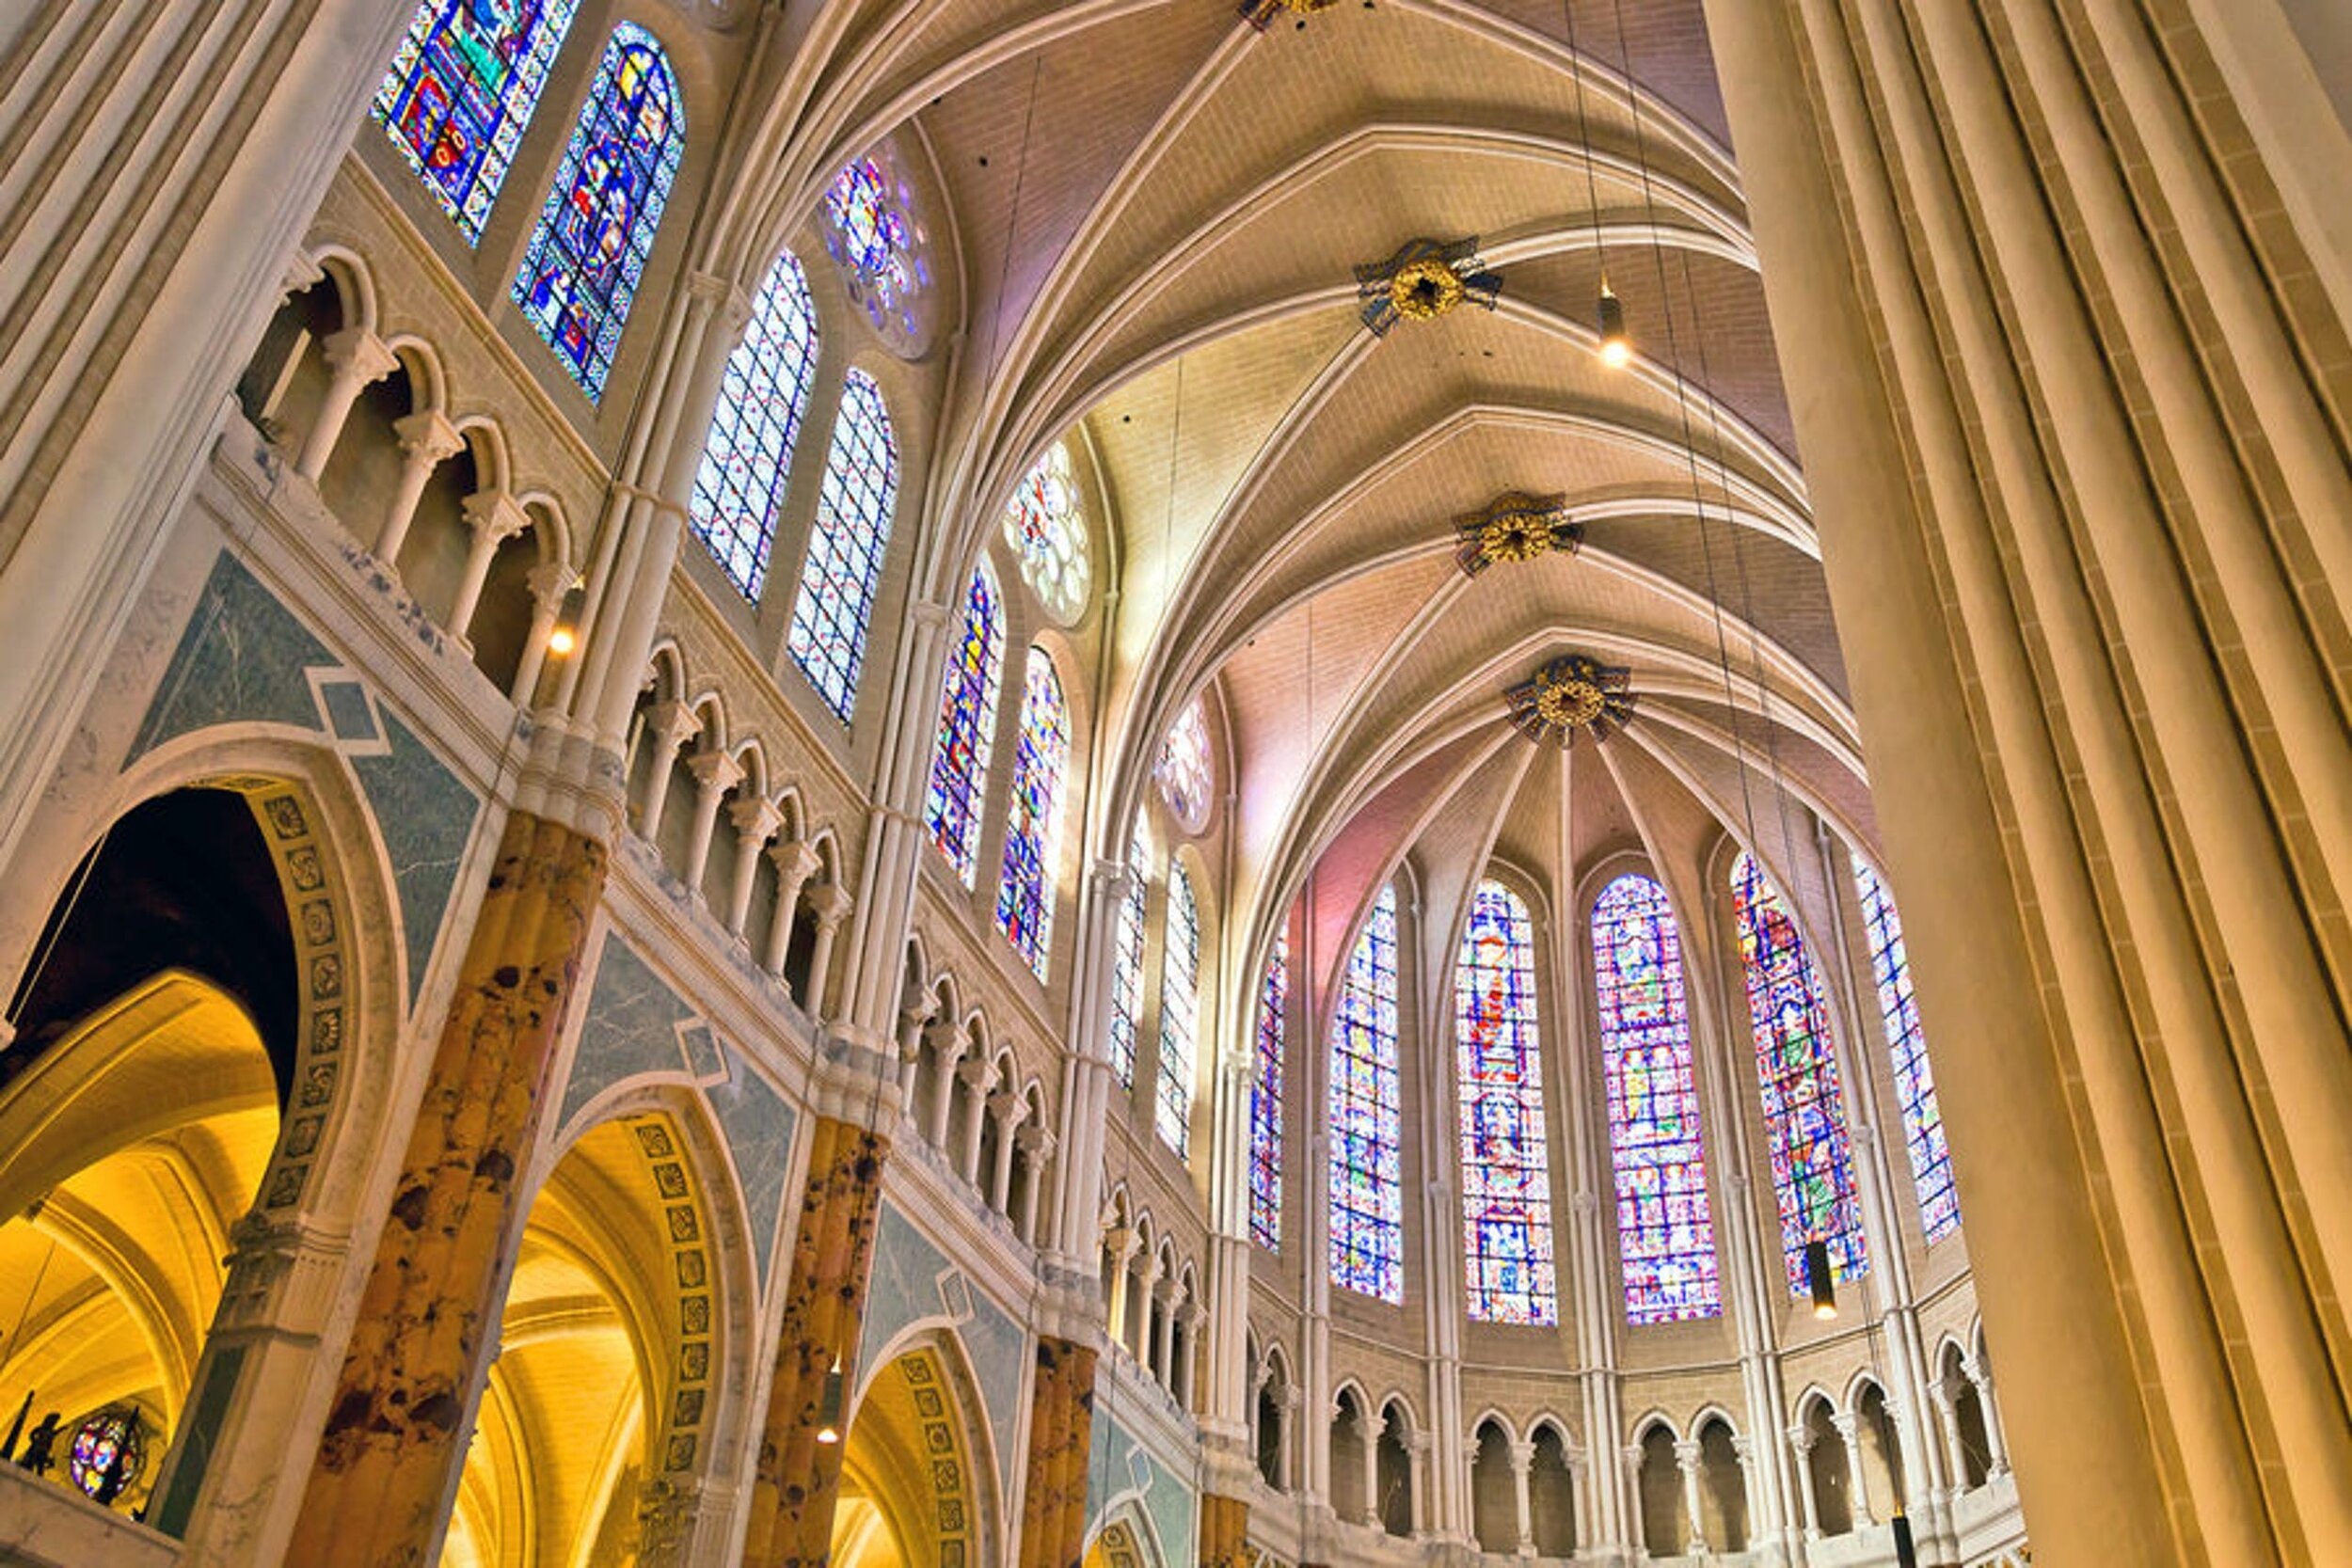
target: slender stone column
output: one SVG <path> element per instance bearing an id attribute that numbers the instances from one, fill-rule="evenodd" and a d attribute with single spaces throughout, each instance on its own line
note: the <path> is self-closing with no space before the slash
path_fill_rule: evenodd
<path id="1" fill-rule="evenodd" d="M 1703 1523 L 1700 1467 L 1703 1452 L 1701 1444 L 1692 1438 L 1677 1441 L 1674 1449 L 1679 1473 L 1688 1523 L 1687 1552 L 1692 1555 L 1703 1554 L 1708 1550 Z"/>
<path id="2" fill-rule="evenodd" d="M 1097 1366 L 1097 1351 L 1062 1338 L 1043 1335 L 1038 1341 L 1033 1386 L 1029 1442 L 1023 1491 L 1019 1568 L 1071 1568 L 1082 1560 L 1085 1543 L 1088 1470 Z"/>
<path id="3" fill-rule="evenodd" d="M 557 624 L 564 598 L 577 579 L 577 573 L 567 562 L 548 559 L 532 567 L 527 578 L 534 612 L 509 691 L 510 700 L 519 708 L 528 711 L 532 705 L 546 659 L 550 654 L 549 641 Z"/>
<path id="4" fill-rule="evenodd" d="M 1038 1225 L 1041 1193 L 1045 1185 L 1056 1141 L 1051 1131 L 1032 1120 L 1025 1120 L 1015 1132 L 1012 1141 L 1018 1153 L 1028 1168 L 1029 1179 L 1024 1189 L 1020 1212 L 1013 1217 L 1017 1231 L 1025 1242 L 1034 1247 L 1039 1246 Z"/>
<path id="5" fill-rule="evenodd" d="M 1934 1386 L 1931 1396 L 1937 1409 L 1947 1449 L 1950 1457 L 1951 1470 L 1950 1497 L 1956 1499 L 1967 1489 L 1966 1449 L 1959 1418 L 1957 1402 L 1951 1391 L 1939 1383 Z"/>
<path id="6" fill-rule="evenodd" d="M 651 756 L 644 800 L 640 809 L 638 833 L 648 842 L 655 842 L 664 816 L 677 750 L 702 728 L 700 716 L 682 701 L 671 701 L 657 705 L 646 712 L 645 724 Z"/>
<path id="7" fill-rule="evenodd" d="M 1124 1322 L 1131 1293 L 1130 1263 L 1140 1244 L 1136 1232 L 1132 1227 L 1119 1227 L 1109 1230 L 1103 1238 L 1104 1250 L 1108 1254 L 1110 1275 L 1106 1305 L 1106 1332 L 1112 1343 L 1122 1343 L 1124 1339 Z"/>
<path id="8" fill-rule="evenodd" d="M 1384 1528 L 1382 1499 L 1379 1494 L 1377 1459 L 1380 1443 L 1385 1432 L 1385 1420 L 1375 1412 L 1368 1408 L 1358 1411 L 1356 1418 L 1358 1429 L 1362 1435 L 1361 1448 L 1363 1475 L 1364 1522 L 1376 1530 Z"/>
<path id="9" fill-rule="evenodd" d="M 743 780 L 744 769 L 733 757 L 721 751 L 709 750 L 697 752 L 687 764 L 698 788 L 680 875 L 691 896 L 698 903 L 702 901 L 702 886 L 716 822 L 726 792 Z"/>
<path id="10" fill-rule="evenodd" d="M 887 1141 L 872 1131 L 832 1117 L 818 1117 L 812 1129 L 809 1178 L 801 1202 L 779 1334 L 776 1364 L 755 1466 L 750 1527 L 741 1561 L 747 1568 L 815 1568 L 827 1560 L 845 1441 L 819 1442 L 826 1381 L 836 1364 L 844 1369 L 845 1394 L 857 1370 L 860 1329 L 871 1268 Z"/>
<path id="11" fill-rule="evenodd" d="M 1991 1371 L 1974 1356 L 1963 1358 L 1963 1368 L 1978 1393 L 1990 1452 L 1990 1473 L 1994 1476 L 2007 1474 L 2010 1468 Z"/>
<path id="12" fill-rule="evenodd" d="M 1861 1452 L 1859 1418 L 1852 1412 L 1833 1413 L 1832 1422 L 1844 1446 L 1852 1516 L 1857 1529 L 1876 1523 L 1876 1516 L 1871 1505 Z"/>
<path id="13" fill-rule="evenodd" d="M 739 939 L 744 933 L 755 887 L 758 858 L 783 821 L 782 812 L 771 802 L 758 797 L 739 798 L 728 810 L 728 818 L 736 835 L 735 856 L 728 879 L 728 900 L 724 915 L 726 928 Z"/>
<path id="14" fill-rule="evenodd" d="M 998 1213 L 1006 1213 L 1009 1207 L 1009 1186 L 1015 1148 L 1015 1137 L 1025 1105 L 1015 1089 L 1004 1085 L 989 1096 L 986 1113 L 996 1120 L 999 1133 L 993 1169 L 978 1174 L 985 1179 L 988 1206 Z"/>
<path id="15" fill-rule="evenodd" d="M 779 875 L 778 903 L 762 958 L 762 967 L 771 974 L 782 975 L 786 964 L 791 932 L 806 884 L 822 867 L 821 858 L 808 843 L 797 841 L 771 845 L 767 851 Z"/>
<path id="16" fill-rule="evenodd" d="M 1799 1423 L 1787 1429 L 1788 1439 L 1795 1458 L 1804 1537 L 1808 1542 L 1821 1539 L 1818 1501 L 1812 1481 L 1810 1456 L 1816 1445 L 1816 1436 L 1808 1426 Z"/>
<path id="17" fill-rule="evenodd" d="M 1149 1371 L 1152 1366 L 1151 1354 L 1153 1332 L 1152 1307 L 1158 1299 L 1156 1288 L 1161 1277 L 1159 1258 L 1155 1255 L 1144 1254 L 1139 1257 L 1135 1270 L 1130 1300 L 1134 1315 L 1125 1346 L 1138 1366 Z"/>
<path id="18" fill-rule="evenodd" d="M 424 408 L 395 420 L 393 427 L 403 456 L 403 466 L 373 546 L 373 552 L 389 571 L 397 576 L 397 558 L 411 527 L 425 486 L 438 465 L 465 449 L 465 437 L 437 411 Z"/>
<path id="19" fill-rule="evenodd" d="M 531 528 L 531 516 L 512 496 L 503 491 L 478 491 L 463 502 L 463 515 L 470 534 L 468 555 L 446 626 L 469 650 L 471 646 L 470 627 L 494 559 L 501 545 Z"/>
<path id="20" fill-rule="evenodd" d="M 1174 1315 L 1178 1332 L 1175 1341 L 1178 1347 L 1172 1391 L 1182 1408 L 1199 1418 L 1200 1412 L 1196 1397 L 1198 1368 L 1202 1355 L 1201 1330 L 1210 1315 L 1199 1301 L 1188 1296 L 1179 1304 Z"/>
<path id="21" fill-rule="evenodd" d="M 998 1076 L 995 1067 L 984 1056 L 975 1052 L 959 1064 L 957 1075 L 967 1090 L 962 1124 L 954 1130 L 956 1141 L 952 1163 L 966 1183 L 977 1188 L 982 1175 L 978 1168 L 981 1150 L 983 1119 Z"/>
<path id="22" fill-rule="evenodd" d="M 930 1024 L 928 1030 L 938 1088 L 930 1105 L 923 1132 L 927 1145 L 945 1155 L 948 1152 L 947 1134 L 954 1103 L 952 1085 L 957 1080 L 963 1060 L 974 1049 L 960 1026 L 951 1020 L 942 1019 Z"/>
<path id="23" fill-rule="evenodd" d="M 1515 1492 L 1518 1554 L 1523 1557 L 1532 1557 L 1535 1553 L 1530 1481 L 1534 1447 L 1532 1442 L 1518 1441 L 1511 1444 L 1508 1456 Z"/>
<path id="24" fill-rule="evenodd" d="M 1152 1343 L 1150 1347 L 1152 1370 L 1165 1387 L 1172 1394 L 1176 1392 L 1175 1342 L 1176 1316 L 1183 1300 L 1182 1285 L 1174 1278 L 1162 1278 L 1155 1283 L 1152 1298 L 1159 1307 Z"/>
<path id="25" fill-rule="evenodd" d="M 392 372 L 400 361 L 372 330 L 353 325 L 330 335 L 322 341 L 322 354 L 330 376 L 317 417 L 295 461 L 295 470 L 305 478 L 317 483 L 347 422 L 351 411 L 364 388 Z"/>
<path id="26" fill-rule="evenodd" d="M 519 1221 L 516 1179 L 537 1127 L 556 1039 L 578 980 L 588 927 L 607 874 L 604 846 L 564 825 L 518 812 L 509 817 L 433 1062 L 286 1560 L 399 1568 L 430 1559 L 443 1530 L 485 1342 L 496 1331 L 502 1268 Z"/>
<path id="27" fill-rule="evenodd" d="M 843 920 L 850 913 L 853 901 L 850 894 L 835 883 L 822 884 L 808 899 L 817 921 L 808 978 L 808 994 L 801 1001 L 812 1019 L 825 1018 L 825 1001 L 834 943 Z"/>

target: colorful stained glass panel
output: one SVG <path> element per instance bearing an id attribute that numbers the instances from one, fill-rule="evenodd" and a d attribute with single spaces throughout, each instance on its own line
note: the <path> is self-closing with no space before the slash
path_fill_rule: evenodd
<path id="1" fill-rule="evenodd" d="M 1199 1006 L 1200 917 L 1192 880 L 1181 863 L 1170 867 L 1163 966 L 1154 1120 L 1159 1136 L 1181 1157 L 1188 1156 L 1191 1114 L 1195 1085 Z"/>
<path id="2" fill-rule="evenodd" d="M 1278 935 L 1262 977 L 1256 1023 L 1256 1072 L 1250 1095 L 1250 1222 L 1252 1240 L 1270 1250 L 1279 1250 L 1280 1239 L 1283 1068 L 1289 981 L 1287 933 Z"/>
<path id="3" fill-rule="evenodd" d="M 683 111 L 671 64 L 651 33 L 626 21 L 615 28 L 510 293 L 576 382 L 593 399 L 601 397 L 645 262 L 650 255 L 685 144 Z"/>
<path id="4" fill-rule="evenodd" d="M 847 723 L 852 712 L 874 599 L 894 517 L 898 471 L 893 429 L 880 388 L 863 371 L 852 370 L 847 374 L 820 488 L 817 517 L 787 632 L 787 648 L 836 718 Z"/>
<path id="5" fill-rule="evenodd" d="M 1149 862 L 1140 832 L 1132 837 L 1129 848 L 1129 878 L 1115 927 L 1109 1046 L 1110 1060 L 1121 1087 L 1133 1089 L 1141 1000 Z"/>
<path id="6" fill-rule="evenodd" d="M 374 117 L 470 245 L 477 243 L 571 22 L 576 0 L 428 0 L 416 10 L 373 103 Z"/>
<path id="7" fill-rule="evenodd" d="M 1334 1020 L 1327 1105 L 1329 1123 L 1329 1269 L 1334 1285 L 1392 1303 L 1402 1301 L 1401 1085 L 1399 1069 L 1396 900 L 1393 886 L 1383 888 L 1349 959 Z"/>
<path id="8" fill-rule="evenodd" d="M 1591 923 L 1602 1058 L 1616 1197 L 1620 1260 L 1627 1316 L 1633 1324 L 1648 1324 L 1718 1316 L 1722 1307 L 1697 1095 L 1693 1085 L 1691 1036 L 1678 928 L 1663 888 L 1650 878 L 1629 875 L 1610 882 L 1595 904 Z"/>
<path id="9" fill-rule="evenodd" d="M 1086 521 L 1066 446 L 1057 443 L 1025 475 L 1008 504 L 1003 524 L 1007 541 L 1020 555 L 1025 578 L 1050 613 L 1064 624 L 1075 621 L 1084 612 L 1090 591 L 1090 567 Z"/>
<path id="10" fill-rule="evenodd" d="M 916 302 L 930 283 L 925 230 L 915 214 L 912 185 L 898 169 L 895 157 L 877 152 L 852 161 L 840 171 L 821 200 L 819 215 L 828 251 L 842 270 L 848 293 L 894 347 L 912 348 L 923 336 Z"/>
<path id="11" fill-rule="evenodd" d="M 1189 828 L 1197 829 L 1205 822 L 1213 776 L 1210 746 L 1202 700 L 1196 696 L 1184 709 L 1168 732 L 1154 766 L 1153 776 L 1172 815 Z"/>
<path id="12" fill-rule="evenodd" d="M 1455 969 L 1455 1006 L 1460 1171 L 1468 1315 L 1475 1321 L 1534 1326 L 1557 1323 L 1558 1309 L 1532 923 L 1520 898 L 1489 880 L 1476 887 Z"/>
<path id="13" fill-rule="evenodd" d="M 693 490 L 691 520 L 694 531 L 743 596 L 756 604 L 764 588 L 775 529 L 809 398 L 818 345 L 814 308 L 800 262 L 787 252 L 780 254 L 754 301 L 744 338 L 728 356 Z"/>
<path id="14" fill-rule="evenodd" d="M 1055 905 L 1055 871 L 1063 783 L 1070 749 L 1070 723 L 1062 689 L 1053 660 L 1042 649 L 1032 647 L 1028 655 L 996 912 L 997 924 L 1041 981 L 1047 974 Z"/>
<path id="15" fill-rule="evenodd" d="M 1743 853 L 1735 863 L 1732 879 L 1774 1184 L 1779 1203 L 1787 1272 L 1792 1294 L 1806 1293 L 1803 1250 L 1811 1240 L 1826 1241 L 1836 1277 L 1859 1277 L 1868 1265 L 1841 1085 L 1820 986 L 1804 942 L 1785 907 L 1751 855 Z"/>
<path id="16" fill-rule="evenodd" d="M 939 724 L 927 796 L 926 818 L 933 842 L 968 889 L 975 883 L 986 779 L 993 738 L 1005 630 L 1001 595 L 993 571 L 984 560 L 970 578 L 962 626 L 944 681 Z"/>
<path id="17" fill-rule="evenodd" d="M 1912 986 L 1900 919 L 1889 891 L 1874 870 L 1856 854 L 1851 860 L 1867 929 L 1874 980 L 1890 1053 L 1926 1240 L 1932 1243 L 1953 1234 L 1960 1226 L 1959 1204 L 1948 1147 L 1941 1118 L 1918 1008 Z"/>

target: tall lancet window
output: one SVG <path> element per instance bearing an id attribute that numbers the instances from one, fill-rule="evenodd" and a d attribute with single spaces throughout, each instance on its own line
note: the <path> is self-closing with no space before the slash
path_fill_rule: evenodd
<path id="1" fill-rule="evenodd" d="M 1279 1250 L 1280 1241 L 1283 1065 L 1289 979 L 1287 933 L 1279 934 L 1263 974 L 1258 1005 L 1255 1038 L 1257 1070 L 1250 1097 L 1250 1227 L 1253 1241 L 1271 1250 Z"/>
<path id="2" fill-rule="evenodd" d="M 1840 1081 L 1819 979 L 1791 917 L 1750 854 L 1741 853 L 1733 869 L 1732 881 L 1774 1184 L 1778 1198 L 1788 1275 L 1792 1293 L 1805 1292 L 1804 1249 L 1810 1240 L 1826 1242 L 1836 1275 L 1852 1277 L 1867 1271 L 1867 1257 Z"/>
<path id="3" fill-rule="evenodd" d="M 1858 854 L 1851 860 L 1866 925 L 1878 999 L 1889 1046 L 1926 1239 L 1931 1243 L 1951 1235 L 1960 1225 L 1959 1202 L 1919 1014 L 1911 980 L 1901 925 L 1892 895 L 1877 874 Z"/>
<path id="4" fill-rule="evenodd" d="M 1127 889 L 1121 901 L 1115 928 L 1108 1046 L 1111 1064 L 1121 1086 L 1132 1090 L 1141 1006 L 1149 863 L 1139 826 L 1130 842 Z"/>
<path id="5" fill-rule="evenodd" d="M 1383 888 L 1348 962 L 1334 1022 L 1329 1062 L 1329 1269 L 1333 1284 L 1395 1304 L 1402 1301 L 1401 1088 L 1399 1065 L 1396 899 L 1393 885 Z"/>
<path id="6" fill-rule="evenodd" d="M 536 106 L 551 63 L 572 21 L 576 0 L 427 0 L 415 12 L 374 101 L 373 115 L 470 245 L 476 244 Z"/>
<path id="7" fill-rule="evenodd" d="M 1540 1325 L 1557 1323 L 1557 1299 L 1532 924 L 1524 903 L 1505 887 L 1486 880 L 1474 891 L 1454 975 L 1461 1185 L 1469 1316 L 1475 1321 Z"/>
<path id="8" fill-rule="evenodd" d="M 754 300 L 744 336 L 724 363 L 719 395 L 695 481 L 691 514 L 692 529 L 745 598 L 757 603 L 764 589 L 777 523 L 813 383 L 818 342 L 814 307 L 801 264 L 789 252 L 781 253 Z"/>
<path id="9" fill-rule="evenodd" d="M 1063 784 L 1070 750 L 1070 722 L 1063 691 L 1053 659 L 1043 649 L 1032 646 L 1028 655 L 996 912 L 997 925 L 1041 981 L 1047 973 L 1055 909 L 1055 873 Z"/>
<path id="10" fill-rule="evenodd" d="M 631 305 L 657 234 L 686 141 L 683 110 L 671 65 L 654 36 L 631 22 L 617 24 L 511 290 L 512 297 L 589 398 L 601 398 Z"/>
<path id="11" fill-rule="evenodd" d="M 1171 863 L 1164 950 L 1154 1121 L 1160 1137 L 1182 1157 L 1187 1156 L 1196 1069 L 1200 950 L 1200 916 L 1192 880 L 1181 863 Z"/>
<path id="12" fill-rule="evenodd" d="M 880 388 L 866 373 L 853 369 L 847 375 L 820 488 L 818 514 L 787 632 L 787 649 L 836 718 L 847 723 L 852 713 L 872 608 L 894 515 L 898 471 L 893 429 Z"/>
<path id="13" fill-rule="evenodd" d="M 968 889 L 975 884 L 981 816 L 994 728 L 1006 626 L 1001 595 L 993 571 L 984 559 L 970 578 L 961 635 L 951 654 L 943 687 L 939 721 L 926 804 L 926 820 L 934 844 Z"/>
<path id="14" fill-rule="evenodd" d="M 1662 886 L 1647 877 L 1629 874 L 1610 882 L 1595 904 L 1591 923 L 1600 1037 L 1616 1195 L 1620 1259 L 1627 1316 L 1631 1323 L 1647 1324 L 1717 1316 L 1721 1311 L 1720 1280 L 1704 1158 L 1678 927 Z"/>

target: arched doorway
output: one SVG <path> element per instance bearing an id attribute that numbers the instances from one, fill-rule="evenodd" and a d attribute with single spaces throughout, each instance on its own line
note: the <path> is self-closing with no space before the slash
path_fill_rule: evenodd
<path id="1" fill-rule="evenodd" d="M 501 1315 L 498 1355 L 486 1379 L 441 1562 L 448 1568 L 553 1568 L 634 1561 L 682 1542 L 688 1529 L 686 1476 L 695 1472 L 712 1397 L 715 1274 L 701 1191 L 674 1119 L 658 1112 L 609 1119 L 578 1137 L 557 1163 L 529 1211 Z"/>
<path id="2" fill-rule="evenodd" d="M 118 818 L 69 876 L 24 965 L 8 1011 L 13 1033 L 0 1055 L 0 1428 L 24 1420 L 21 1442 L 43 1441 L 56 1459 L 48 1477 L 147 1517 L 169 1447 L 182 1433 L 246 1216 L 294 1208 L 334 1101 L 338 1074 L 311 1039 L 328 1018 L 340 1051 L 345 931 L 303 801 L 293 792 L 258 778 L 232 788 L 187 787 L 151 798 Z M 176 1532 L 184 1524 L 203 1466 L 195 1463 L 154 1522 Z M 205 1401 L 201 1451 L 217 1439 L 221 1413 Z M 299 846 L 307 888 L 295 885 L 290 846 Z M 316 986 L 300 983 L 301 965 L 322 960 Z"/>
<path id="3" fill-rule="evenodd" d="M 834 1516 L 831 1553 L 832 1568 L 960 1568 L 984 1560 L 988 1536 L 979 1501 L 977 1458 L 966 1391 L 937 1347 L 923 1345 L 904 1352 L 876 1371 L 862 1394 L 847 1433 L 840 1495 Z"/>

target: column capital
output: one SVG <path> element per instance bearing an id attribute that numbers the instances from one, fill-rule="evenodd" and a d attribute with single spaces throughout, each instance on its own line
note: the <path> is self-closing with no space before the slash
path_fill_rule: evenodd
<path id="1" fill-rule="evenodd" d="M 533 566 L 526 576 L 526 582 L 535 608 L 542 611 L 551 611 L 559 608 L 563 597 L 579 582 L 579 574 L 568 562 L 548 559 Z"/>
<path id="2" fill-rule="evenodd" d="M 666 741 L 668 749 L 674 751 L 701 730 L 701 719 L 697 711 L 683 701 L 674 699 L 654 705 L 645 711 L 648 731 Z"/>
<path id="3" fill-rule="evenodd" d="M 969 1087 L 985 1096 L 995 1085 L 997 1076 L 994 1067 L 982 1053 L 975 1051 L 967 1053 L 955 1069 L 956 1076 Z"/>
<path id="4" fill-rule="evenodd" d="M 734 279 L 700 270 L 687 272 L 683 285 L 691 298 L 712 311 L 716 318 L 724 322 L 731 333 L 739 333 L 750 319 L 753 308 L 752 296 Z"/>
<path id="5" fill-rule="evenodd" d="M 764 845 L 782 824 L 783 815 L 778 807 L 763 798 L 754 796 L 738 799 L 727 810 L 730 822 L 743 840 L 755 845 Z"/>
<path id="6" fill-rule="evenodd" d="M 456 454 L 466 446 L 465 436 L 437 410 L 425 408 L 394 420 L 391 426 L 404 455 L 414 461 L 429 461 L 436 464 Z"/>
<path id="7" fill-rule="evenodd" d="M 1800 1456 L 1807 1456 L 1818 1444 L 1818 1435 L 1806 1424 L 1799 1423 L 1786 1428 L 1786 1434 L 1792 1450 Z"/>
<path id="8" fill-rule="evenodd" d="M 1033 1119 L 1023 1122 L 1013 1133 L 1016 1149 L 1039 1162 L 1051 1158 L 1057 1145 L 1057 1139 L 1051 1130 Z"/>
<path id="9" fill-rule="evenodd" d="M 909 617 L 916 626 L 934 631 L 944 628 L 947 623 L 949 612 L 947 607 L 928 599 L 916 599 L 909 608 Z"/>
<path id="10" fill-rule="evenodd" d="M 1858 1438 L 1859 1421 L 1857 1415 L 1851 1412 L 1833 1412 L 1831 1418 L 1833 1426 L 1840 1437 L 1851 1449 Z"/>
<path id="11" fill-rule="evenodd" d="M 743 767 L 725 752 L 713 749 L 697 751 L 688 760 L 689 769 L 700 787 L 714 796 L 733 787 L 746 776 Z"/>
<path id="12" fill-rule="evenodd" d="M 1097 896 L 1113 905 L 1124 897 L 1135 876 L 1133 868 L 1125 859 L 1100 858 L 1092 863 L 1089 874 Z"/>
<path id="13" fill-rule="evenodd" d="M 804 883 L 821 868 L 821 858 L 807 841 L 781 841 L 770 846 L 766 852 L 786 884 Z M 929 1016 L 927 1008 L 915 1013 L 917 1019 Z"/>
<path id="14" fill-rule="evenodd" d="M 352 326 L 331 333 L 321 341 L 322 356 L 332 376 L 351 376 L 363 385 L 381 379 L 399 367 L 399 359 L 373 331 L 362 326 Z"/>
<path id="15" fill-rule="evenodd" d="M 850 912 L 854 903 L 853 896 L 836 883 L 826 882 L 807 895 L 809 904 L 816 916 L 820 931 L 834 929 Z"/>
<path id="16" fill-rule="evenodd" d="M 477 490 L 464 499 L 461 509 L 464 521 L 477 539 L 500 545 L 532 527 L 532 516 L 510 493 L 502 489 Z"/>
<path id="17" fill-rule="evenodd" d="M 985 1103 L 988 1112 L 1001 1122 L 1009 1123 L 1016 1122 L 1026 1110 L 1026 1102 L 1017 1091 L 1009 1086 L 1000 1086 L 988 1096 Z"/>
<path id="18" fill-rule="evenodd" d="M 1680 1439 L 1673 1447 L 1678 1468 L 1687 1475 L 1697 1470 L 1702 1459 L 1703 1451 L 1701 1443 L 1694 1439 Z"/>
<path id="19" fill-rule="evenodd" d="M 1535 1445 L 1531 1441 L 1520 1440 L 1510 1443 L 1508 1449 L 1508 1458 L 1513 1476 L 1519 1478 L 1525 1478 L 1531 1469 L 1535 1451 Z"/>

